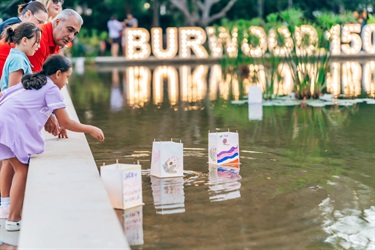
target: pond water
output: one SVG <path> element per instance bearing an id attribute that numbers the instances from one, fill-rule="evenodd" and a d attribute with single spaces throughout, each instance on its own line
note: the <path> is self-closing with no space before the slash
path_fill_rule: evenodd
<path id="1" fill-rule="evenodd" d="M 115 163 L 116 159 L 121 163 L 140 163 L 142 167 L 143 206 L 124 211 L 116 210 L 132 249 L 375 249 L 375 106 L 364 102 L 349 106 L 306 107 L 302 106 L 265 106 L 260 109 L 261 115 L 255 120 L 251 119 L 248 105 L 234 105 L 231 101 L 240 98 L 247 93 L 233 85 L 226 85 L 207 78 L 207 70 L 212 73 L 214 69 L 206 66 L 182 66 L 174 69 L 138 67 L 107 69 L 103 67 L 86 66 L 85 71 L 76 70 L 70 81 L 69 87 L 72 99 L 81 122 L 93 124 L 102 128 L 106 137 L 105 143 L 99 143 L 87 136 L 92 151 L 98 166 Z M 208 168 L 208 132 L 229 131 L 239 133 L 240 162 L 240 173 L 230 173 Z M 161 179 L 150 176 L 152 144 L 154 140 L 171 140 L 182 140 L 183 145 L 184 178 Z M 217 80 L 220 75 L 215 74 L 210 75 Z"/>

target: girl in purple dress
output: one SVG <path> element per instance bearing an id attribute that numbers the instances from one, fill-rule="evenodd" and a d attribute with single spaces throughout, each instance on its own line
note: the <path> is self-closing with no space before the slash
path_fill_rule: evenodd
<path id="1" fill-rule="evenodd" d="M 60 125 L 66 129 L 71 131 L 88 133 L 100 141 L 104 141 L 104 135 L 101 129 L 90 125 L 86 125 L 70 119 L 66 110 L 60 90 L 67 83 L 72 71 L 71 64 L 68 59 L 61 55 L 52 55 L 44 62 L 42 71 L 38 73 L 25 75 L 20 83 L 2 92 L 3 96 L 0 99 L 0 160 L 9 160 L 15 172 L 11 188 L 9 216 L 5 226 L 8 231 L 16 231 L 20 229 L 21 219 L 21 212 L 23 204 L 28 167 L 30 156 L 34 154 L 41 154 L 44 150 L 44 141 L 42 137 L 41 132 L 47 120 L 53 111 L 56 116 Z"/>
<path id="2" fill-rule="evenodd" d="M 0 91 L 12 86 L 20 82 L 23 75 L 32 73 L 31 64 L 27 56 L 32 56 L 38 50 L 40 46 L 41 30 L 34 23 L 28 22 L 21 22 L 23 23 L 8 27 L 4 30 L 3 34 L 6 43 L 12 44 L 16 45 L 11 50 L 5 61 L 0 81 Z M 10 201 L 9 194 L 10 196 L 10 189 L 14 173 L 13 169 L 8 161 L 3 161 L 0 165 L 1 170 L 0 179 L 1 194 L 0 219 L 4 219 L 8 218 Z"/>

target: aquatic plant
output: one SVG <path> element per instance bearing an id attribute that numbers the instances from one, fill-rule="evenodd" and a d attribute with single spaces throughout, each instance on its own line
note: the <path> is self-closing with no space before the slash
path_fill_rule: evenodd
<path id="1" fill-rule="evenodd" d="M 250 49 L 259 47 L 266 42 L 260 40 L 259 36 L 253 34 L 250 29 L 253 27 L 265 27 L 266 31 L 272 27 L 278 27 L 282 25 L 279 21 L 275 20 L 272 14 L 267 18 L 268 22 L 267 25 L 261 18 L 256 18 L 249 20 L 239 20 L 231 22 L 224 22 L 224 29 L 234 31 L 231 35 L 235 37 L 233 46 L 235 47 L 236 53 L 231 54 L 224 50 L 223 58 L 219 61 L 224 71 L 239 75 L 238 79 L 248 83 L 247 85 L 257 85 L 263 88 L 263 99 L 273 99 L 277 97 L 279 91 L 277 87 L 281 77 L 278 68 L 278 66 L 283 59 L 270 53 L 264 56 L 260 56 L 253 53 L 249 53 Z M 219 33 L 219 29 L 217 28 L 217 34 Z M 263 48 L 261 49 L 265 50 L 268 48 Z"/>
<path id="2" fill-rule="evenodd" d="M 297 9 L 292 9 L 280 12 L 280 17 L 284 22 L 290 33 L 294 45 L 290 51 L 286 55 L 286 61 L 290 68 L 294 82 L 294 86 L 295 98 L 300 99 L 319 98 L 325 85 L 325 76 L 328 69 L 330 57 L 329 48 L 329 43 L 325 42 L 323 29 L 303 19 L 303 13 Z M 292 15 L 295 18 L 291 18 Z"/>

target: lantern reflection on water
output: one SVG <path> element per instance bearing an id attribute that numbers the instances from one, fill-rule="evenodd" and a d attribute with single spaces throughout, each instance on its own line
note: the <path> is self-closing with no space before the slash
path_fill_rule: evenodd
<path id="1" fill-rule="evenodd" d="M 184 186 L 184 182 L 183 177 L 164 178 L 160 178 L 152 176 L 150 176 L 151 180 L 152 194 L 153 196 L 155 209 L 157 214 L 161 214 L 162 215 L 166 214 L 185 213 L 185 203 Z"/>
<path id="2" fill-rule="evenodd" d="M 210 198 L 209 196 L 210 202 L 218 202 L 233 199 L 240 198 L 241 196 L 240 190 L 241 184 L 239 181 L 242 178 L 239 174 L 239 167 L 233 168 L 220 167 L 216 165 L 211 165 L 210 163 L 209 168 L 208 182 Z"/>

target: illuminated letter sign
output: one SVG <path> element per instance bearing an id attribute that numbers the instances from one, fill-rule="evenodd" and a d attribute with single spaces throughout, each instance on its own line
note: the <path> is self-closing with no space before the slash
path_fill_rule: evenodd
<path id="1" fill-rule="evenodd" d="M 177 28 L 167 28 L 166 35 L 166 43 L 167 41 L 166 49 L 163 49 L 163 33 L 161 28 L 153 28 L 151 29 L 152 39 L 152 51 L 154 56 L 159 59 L 170 59 L 175 57 L 177 53 L 178 49 L 177 37 L 178 31 L 177 33 Z"/>
<path id="2" fill-rule="evenodd" d="M 319 39 L 317 31 L 312 25 L 302 25 L 296 28 L 293 35 L 287 27 L 283 26 L 270 30 L 268 36 L 262 27 L 254 26 L 248 27 L 243 36 L 239 36 L 239 30 L 235 26 L 232 30 L 228 30 L 224 27 L 207 27 L 205 30 L 199 27 L 185 27 L 177 28 L 173 27 L 167 28 L 164 41 L 163 36 L 163 32 L 161 28 L 151 28 L 151 38 L 152 42 L 150 45 L 150 34 L 145 28 L 127 28 L 125 33 L 126 49 L 126 58 L 130 60 L 145 59 L 149 58 L 151 54 L 157 59 L 174 59 L 177 55 L 181 58 L 188 59 L 192 57 L 192 53 L 196 58 L 209 58 L 207 57 L 218 58 L 224 57 L 235 58 L 238 56 L 238 51 L 240 48 L 244 55 L 250 57 L 261 57 L 266 54 L 267 50 L 277 56 L 284 57 L 290 54 L 293 50 L 295 46 L 297 56 L 312 55 L 318 51 L 323 51 L 323 48 L 319 48 Z M 375 24 L 369 24 L 363 27 L 362 32 L 360 24 L 344 24 L 341 31 L 340 25 L 333 26 L 330 30 L 325 32 L 325 37 L 330 43 L 330 47 L 331 55 L 358 55 L 362 50 L 368 54 L 375 54 Z M 206 50 L 205 45 L 208 35 L 208 45 L 209 51 Z M 243 37 L 240 42 L 239 37 Z"/>
<path id="3" fill-rule="evenodd" d="M 367 53 L 371 54 L 375 54 L 375 24 L 369 24 L 363 27 L 362 35 L 363 47 L 363 48 Z"/>
<path id="4" fill-rule="evenodd" d="M 313 26 L 309 25 L 303 25 L 301 26 L 296 28 L 295 36 L 296 40 L 296 51 L 297 55 L 312 55 L 315 51 L 316 47 L 318 43 L 318 34 L 316 30 Z M 308 37 L 308 43 L 303 43 L 305 37 Z"/>
<path id="5" fill-rule="evenodd" d="M 233 28 L 231 32 L 231 34 L 223 27 L 219 27 L 218 29 L 218 33 L 216 36 L 216 30 L 212 27 L 208 27 L 207 30 L 208 35 L 209 39 L 209 47 L 211 52 L 211 56 L 216 58 L 218 57 L 222 57 L 224 49 L 228 56 L 232 58 L 237 56 L 238 52 L 237 43 L 238 32 L 237 28 Z"/>
<path id="6" fill-rule="evenodd" d="M 149 42 L 150 38 L 149 32 L 146 29 L 142 28 L 127 28 L 126 31 L 126 40 L 125 38 L 126 46 L 126 57 L 129 59 L 146 59 L 150 56 L 151 52 L 150 46 Z"/>
<path id="7" fill-rule="evenodd" d="M 291 35 L 291 34 L 288 28 L 284 26 L 280 26 L 277 30 L 271 29 L 269 34 L 268 41 L 269 50 L 273 52 L 276 56 L 280 56 L 284 57 L 285 56 L 291 52 L 293 48 L 293 41 Z M 280 45 L 278 40 L 278 36 L 283 36 L 284 38 L 284 44 Z"/>
<path id="8" fill-rule="evenodd" d="M 241 48 L 245 55 L 253 57 L 260 57 L 265 54 L 265 53 L 267 49 L 267 36 L 263 28 L 255 26 L 251 26 L 249 29 L 250 35 L 257 37 L 259 41 L 258 46 L 254 47 L 248 39 L 246 37 L 242 43 L 242 47 Z"/>
<path id="9" fill-rule="evenodd" d="M 180 57 L 185 58 L 190 57 L 191 53 L 191 49 L 193 51 L 196 57 L 201 58 L 207 58 L 208 54 L 206 50 L 203 45 L 206 41 L 206 35 L 205 31 L 201 28 L 197 27 L 181 27 L 183 28 L 179 28 L 180 38 Z"/>
<path id="10" fill-rule="evenodd" d="M 348 55 L 352 55 L 357 54 L 361 51 L 362 43 L 361 38 L 358 33 L 360 33 L 361 29 L 361 27 L 359 23 L 355 24 L 347 24 L 343 26 L 342 33 L 342 37 L 341 42 L 346 44 L 342 44 L 341 47 L 343 53 Z"/>

